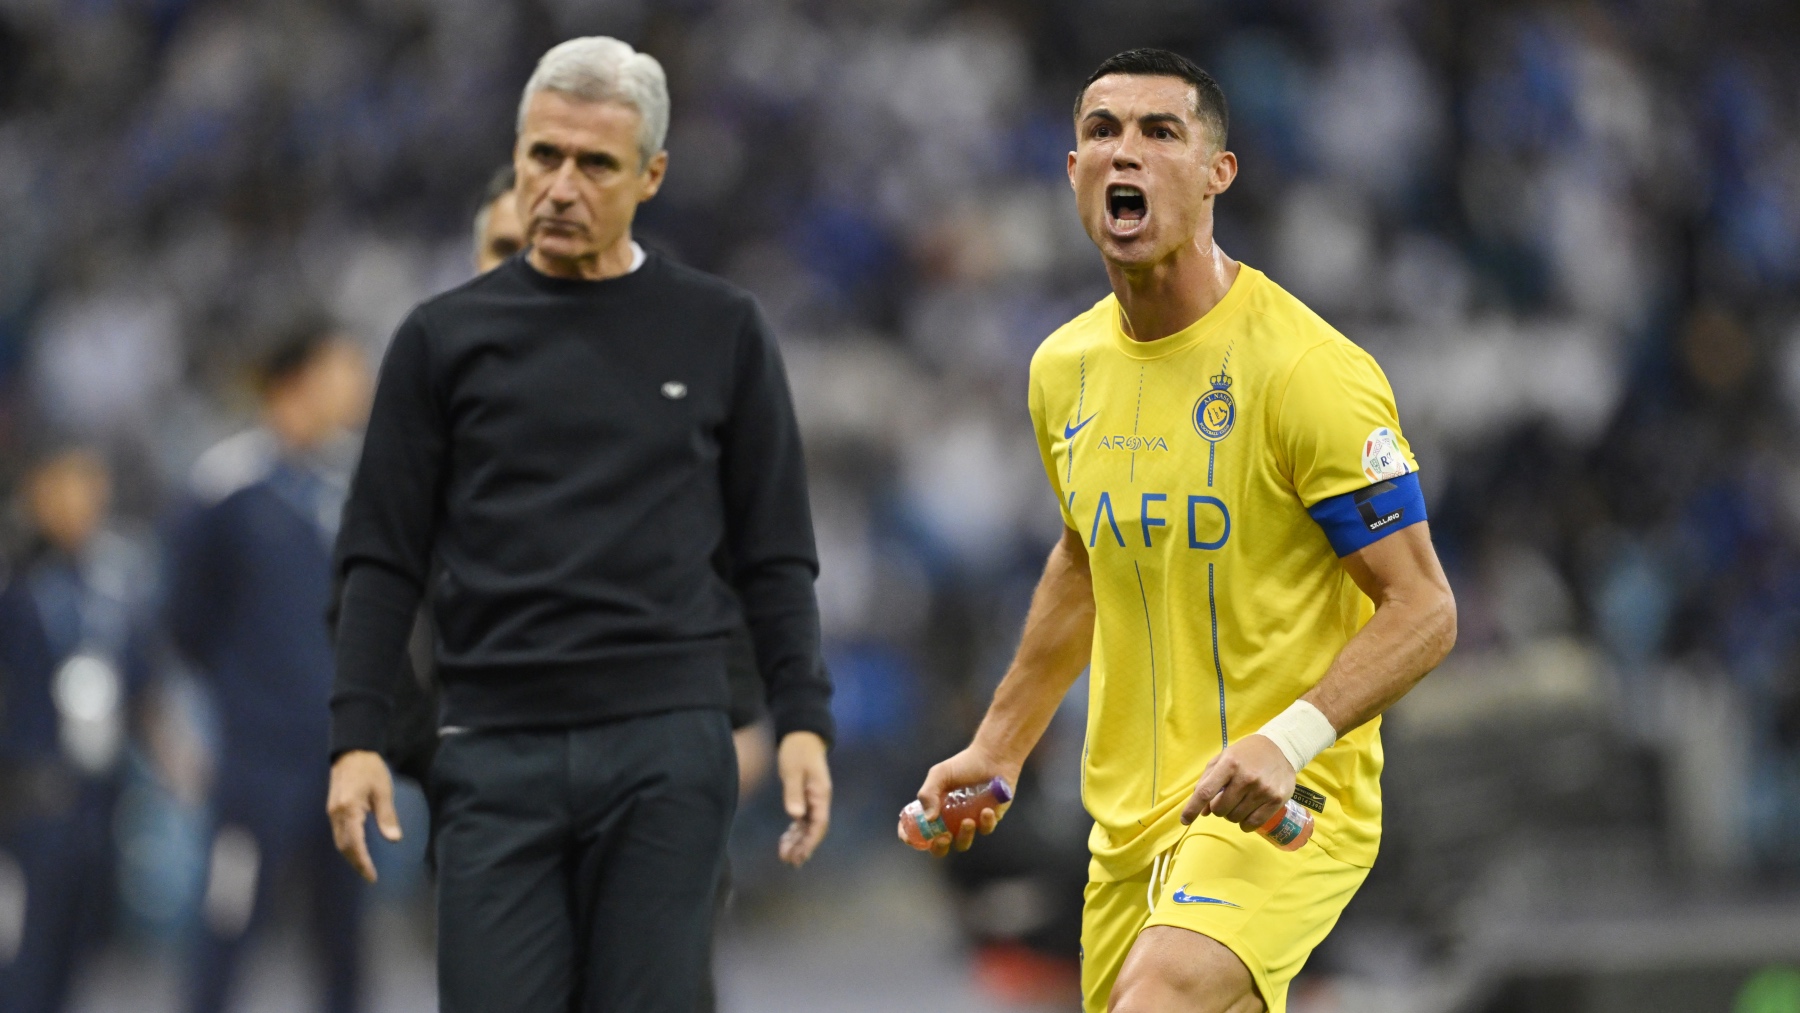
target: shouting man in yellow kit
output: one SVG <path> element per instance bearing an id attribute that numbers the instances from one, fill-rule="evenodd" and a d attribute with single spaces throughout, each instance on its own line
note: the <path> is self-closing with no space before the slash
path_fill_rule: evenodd
<path id="1" fill-rule="evenodd" d="M 1455 640 L 1456 606 L 1430 540 L 1424 501 L 1387 379 L 1372 358 L 1260 272 L 1233 260 L 1213 242 L 1214 202 L 1236 177 L 1223 92 L 1206 72 L 1172 52 L 1133 49 L 1105 61 L 1086 82 L 1075 107 L 1077 145 L 1067 164 L 1082 223 L 1104 258 L 1113 293 L 1050 336 L 1033 357 L 1029 398 L 1034 431 L 1066 525 L 1035 594 L 1018 652 L 969 748 L 932 768 L 917 796 L 931 818 L 950 789 L 1016 776 L 1070 684 L 1092 664 L 1082 791 L 1094 823 L 1082 930 L 1083 988 L 1087 1010 L 1223 1013 L 1285 1010 L 1288 985 L 1368 874 L 1381 833 L 1379 716 L 1445 656 Z M 1252 833 L 1288 813 L 1316 820 L 1310 842 L 1289 852 Z M 933 842 L 940 854 L 994 828 L 999 813 L 987 808 Z"/>

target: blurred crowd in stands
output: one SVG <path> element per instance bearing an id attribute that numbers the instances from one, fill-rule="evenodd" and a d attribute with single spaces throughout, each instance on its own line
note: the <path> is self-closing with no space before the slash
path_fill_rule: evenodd
<path id="1" fill-rule="evenodd" d="M 58 748 L 110 809 L 83 824 L 115 887 L 106 923 L 169 939 L 197 918 L 225 845 L 212 830 L 219 692 L 160 628 L 165 531 L 205 450 L 257 420 L 251 370 L 299 320 L 325 315 L 375 357 L 410 304 L 470 276 L 470 223 L 485 180 L 509 158 L 517 94 L 535 56 L 563 37 L 614 33 L 664 62 L 674 101 L 668 186 L 638 219 L 641 240 L 754 290 L 781 334 L 812 464 L 825 633 L 838 690 L 840 809 L 824 859 L 846 862 L 888 845 L 892 816 L 933 759 L 963 740 L 1003 669 L 1056 522 L 1023 407 L 1026 364 L 1040 339 L 1107 291 L 1097 257 L 1076 222 L 1063 169 L 1076 84 L 1115 50 L 1153 43 L 1191 54 L 1223 82 L 1242 175 L 1219 204 L 1219 239 L 1377 355 L 1393 381 L 1463 618 L 1457 654 L 1390 718 L 1388 856 L 1348 918 L 1392 924 L 1403 946 L 1429 956 L 1480 934 L 1458 911 L 1530 855 L 1547 904 L 1582 888 L 1800 878 L 1800 157 L 1800 7 L 1765 0 L 1610 2 L 812 0 L 0 0 L 0 482 L 16 496 L 9 535 L 15 584 L 55 531 L 48 481 L 104 486 L 111 509 L 79 554 L 135 639 L 116 728 Z M 972 936 L 1068 955 L 1085 828 L 1075 782 L 1083 705 L 1073 698 L 1029 775 L 1007 833 L 951 866 Z M 0 860 L 0 964 L 18 894 L 17 860 Z M 740 857 L 743 890 L 775 890 L 770 847 Z M 747 800 L 744 834 L 774 836 L 780 814 Z M 7 717 L 0 704 L 0 758 L 29 748 Z"/>

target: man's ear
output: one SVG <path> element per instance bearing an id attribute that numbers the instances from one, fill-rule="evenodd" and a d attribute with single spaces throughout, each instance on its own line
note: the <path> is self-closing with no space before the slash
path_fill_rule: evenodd
<path id="1" fill-rule="evenodd" d="M 1238 171 L 1238 165 L 1235 153 L 1228 151 L 1222 151 L 1213 157 L 1210 167 L 1207 189 L 1207 196 L 1215 196 L 1228 190 L 1234 181 Z"/>
<path id="2" fill-rule="evenodd" d="M 658 193 L 665 178 L 668 164 L 668 153 L 665 149 L 654 154 L 645 165 L 643 175 L 646 177 L 640 200 L 646 201 L 652 198 Z"/>
<path id="3" fill-rule="evenodd" d="M 1077 151 L 1069 151 L 1067 158 L 1067 173 L 1070 185 L 1072 190 L 1076 188 L 1075 171 L 1077 156 Z"/>

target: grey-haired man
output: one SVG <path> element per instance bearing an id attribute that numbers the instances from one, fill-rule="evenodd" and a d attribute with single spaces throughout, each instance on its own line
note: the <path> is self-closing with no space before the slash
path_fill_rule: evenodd
<path id="1" fill-rule="evenodd" d="M 340 851 L 372 879 L 362 826 L 371 812 L 384 836 L 399 836 L 380 739 L 416 602 L 429 593 L 437 622 L 444 725 L 429 784 L 437 835 L 440 1000 L 445 1011 L 596 1009 L 691 1013 L 707 956 L 713 891 L 737 794 L 727 706 L 726 653 L 734 624 L 748 623 L 776 729 L 784 804 L 794 822 L 780 844 L 783 859 L 801 865 L 826 833 L 829 810 L 830 685 L 819 658 L 814 549 L 797 428 L 777 348 L 752 299 L 726 284 L 639 248 L 629 229 L 638 204 L 655 196 L 666 168 L 667 89 L 657 61 L 613 39 L 569 41 L 547 52 L 524 91 L 515 150 L 516 199 L 530 245 L 526 254 L 414 309 L 388 351 L 336 553 L 343 580 L 329 808 Z M 722 546 L 730 582 L 714 563 Z"/>

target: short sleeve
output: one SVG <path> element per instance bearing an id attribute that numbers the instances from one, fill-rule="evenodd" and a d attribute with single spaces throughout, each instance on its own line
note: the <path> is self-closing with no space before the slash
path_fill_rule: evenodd
<path id="1" fill-rule="evenodd" d="M 1277 439 L 1289 477 L 1300 500 L 1323 529 L 1340 557 L 1427 518 L 1416 475 L 1418 464 L 1402 432 L 1391 387 L 1371 355 L 1345 340 L 1333 340 L 1314 347 L 1297 361 L 1283 395 L 1277 422 Z"/>
<path id="2" fill-rule="evenodd" d="M 1038 380 L 1036 364 L 1034 359 L 1028 394 L 1028 403 L 1033 431 L 1040 453 L 1040 458 L 1053 493 L 1057 497 L 1059 510 L 1065 526 L 1072 529 L 1076 527 L 1067 498 L 1057 472 L 1057 467 L 1052 444 L 1052 432 L 1045 422 L 1045 408 L 1043 391 Z"/>

